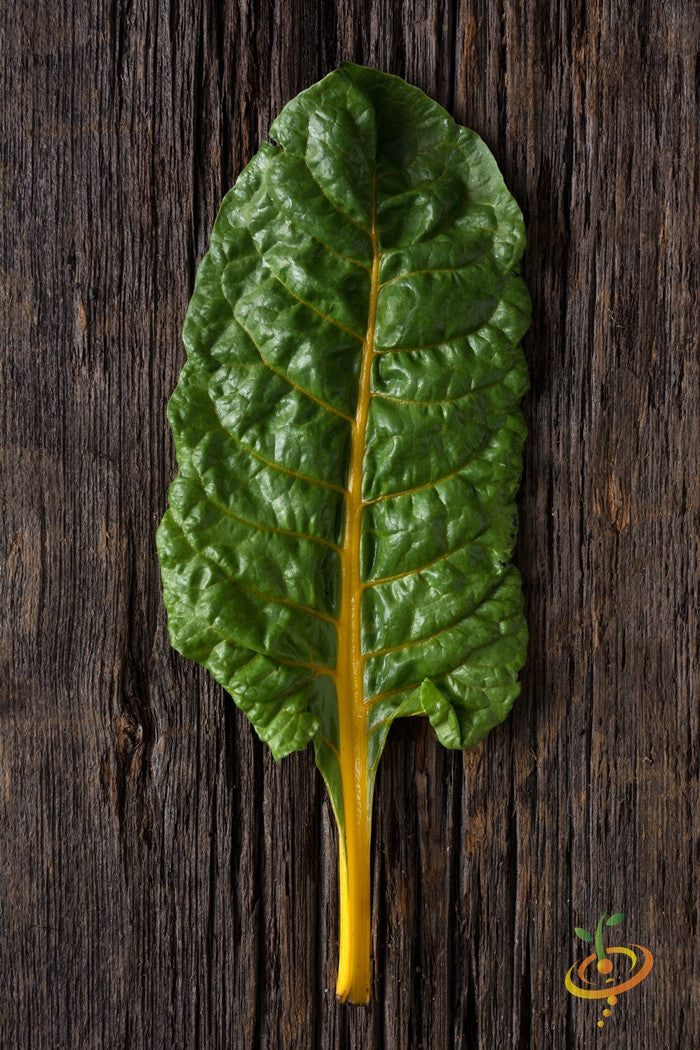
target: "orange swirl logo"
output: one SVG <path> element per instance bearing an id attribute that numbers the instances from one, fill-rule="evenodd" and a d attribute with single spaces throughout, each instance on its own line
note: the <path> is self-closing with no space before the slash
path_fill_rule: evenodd
<path id="1" fill-rule="evenodd" d="M 623 912 L 609 916 L 605 914 L 599 919 L 594 936 L 584 929 L 576 926 L 575 932 L 582 941 L 596 945 L 594 951 L 579 963 L 574 963 L 566 974 L 565 985 L 568 991 L 577 998 L 606 1000 L 607 1004 L 597 1022 L 599 1028 L 604 1027 L 605 1022 L 611 1015 L 611 1008 L 617 1003 L 619 995 L 630 990 L 646 978 L 652 969 L 654 959 L 650 950 L 640 945 L 606 947 L 603 938 L 604 928 L 620 924 L 624 918 Z"/>

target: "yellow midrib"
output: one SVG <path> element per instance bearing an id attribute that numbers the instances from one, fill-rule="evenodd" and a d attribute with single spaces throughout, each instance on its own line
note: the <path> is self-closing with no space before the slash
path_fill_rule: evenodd
<path id="1" fill-rule="evenodd" d="M 363 507 L 362 476 L 369 406 L 379 284 L 379 256 L 376 225 L 376 188 L 371 230 L 372 262 L 367 330 L 364 343 L 355 417 L 351 424 L 351 447 L 345 503 L 344 534 L 340 556 L 341 572 L 341 597 L 338 621 L 338 657 L 336 681 L 339 725 L 339 753 L 345 827 L 340 829 L 340 951 L 337 992 L 340 999 L 360 1003 L 368 1001 L 370 974 L 370 892 L 369 859 L 371 832 L 371 803 L 368 779 L 368 741 L 364 697 L 361 637 L 361 597 L 360 551 Z"/>

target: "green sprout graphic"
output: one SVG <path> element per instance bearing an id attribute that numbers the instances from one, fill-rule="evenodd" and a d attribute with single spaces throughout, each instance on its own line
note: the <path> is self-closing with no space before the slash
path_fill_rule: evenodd
<path id="1" fill-rule="evenodd" d="M 616 913 L 608 916 L 604 913 L 599 919 L 594 936 L 581 927 L 574 927 L 575 934 L 583 941 L 587 943 L 595 943 L 595 947 L 597 959 L 597 968 L 600 973 L 607 974 L 611 972 L 613 968 L 612 962 L 607 956 L 607 952 L 603 939 L 603 926 L 614 926 L 620 924 L 625 918 L 624 913 Z"/>

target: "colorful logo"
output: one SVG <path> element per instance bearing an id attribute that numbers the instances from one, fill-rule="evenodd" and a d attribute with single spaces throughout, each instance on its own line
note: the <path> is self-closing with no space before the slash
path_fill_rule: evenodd
<path id="1" fill-rule="evenodd" d="M 624 919 L 624 913 L 604 914 L 599 918 L 594 937 L 584 928 L 575 927 L 575 933 L 582 941 L 595 945 L 595 951 L 578 963 L 574 963 L 566 974 L 565 983 L 567 990 L 577 998 L 606 1000 L 606 1005 L 597 1023 L 598 1028 L 603 1028 L 606 1020 L 611 1017 L 611 1008 L 617 1003 L 619 995 L 633 988 L 647 977 L 653 966 L 653 955 L 648 949 L 636 944 L 606 948 L 603 939 L 604 928 L 619 925 Z"/>

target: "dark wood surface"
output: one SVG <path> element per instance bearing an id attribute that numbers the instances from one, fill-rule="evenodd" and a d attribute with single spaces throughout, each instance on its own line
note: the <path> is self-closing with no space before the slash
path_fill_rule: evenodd
<path id="1" fill-rule="evenodd" d="M 699 423 L 697 319 L 698 275 L 697 6 L 689 0 L 472 2 L 359 0 L 230 3 L 142 0 L 24 4 L 1 5 L 2 541 L 0 1044 L 4 1050 L 255 1050 L 409 1050 L 614 1047 L 618 1050 L 692 1050 L 700 1044 L 698 977 L 697 672 Z M 524 270 L 534 299 L 534 323 L 525 343 L 532 374 L 518 560 L 525 580 L 532 643 L 521 698 L 509 721 L 470 754 L 446 753 L 423 723 L 396 726 L 381 765 L 375 802 L 373 1004 L 367 1009 L 337 1005 L 334 994 L 337 945 L 336 841 L 330 811 L 309 751 L 275 764 L 221 689 L 169 648 L 153 540 L 175 464 L 164 408 L 182 365 L 181 323 L 220 200 L 286 100 L 347 58 L 379 66 L 417 84 L 486 138 L 524 210 L 530 231 Z M 573 998 L 563 976 L 584 949 L 572 930 L 617 909 L 627 916 L 609 943 L 645 945 L 657 959 L 650 978 L 620 998 L 603 1030 L 596 1029 L 601 1004 Z"/>

